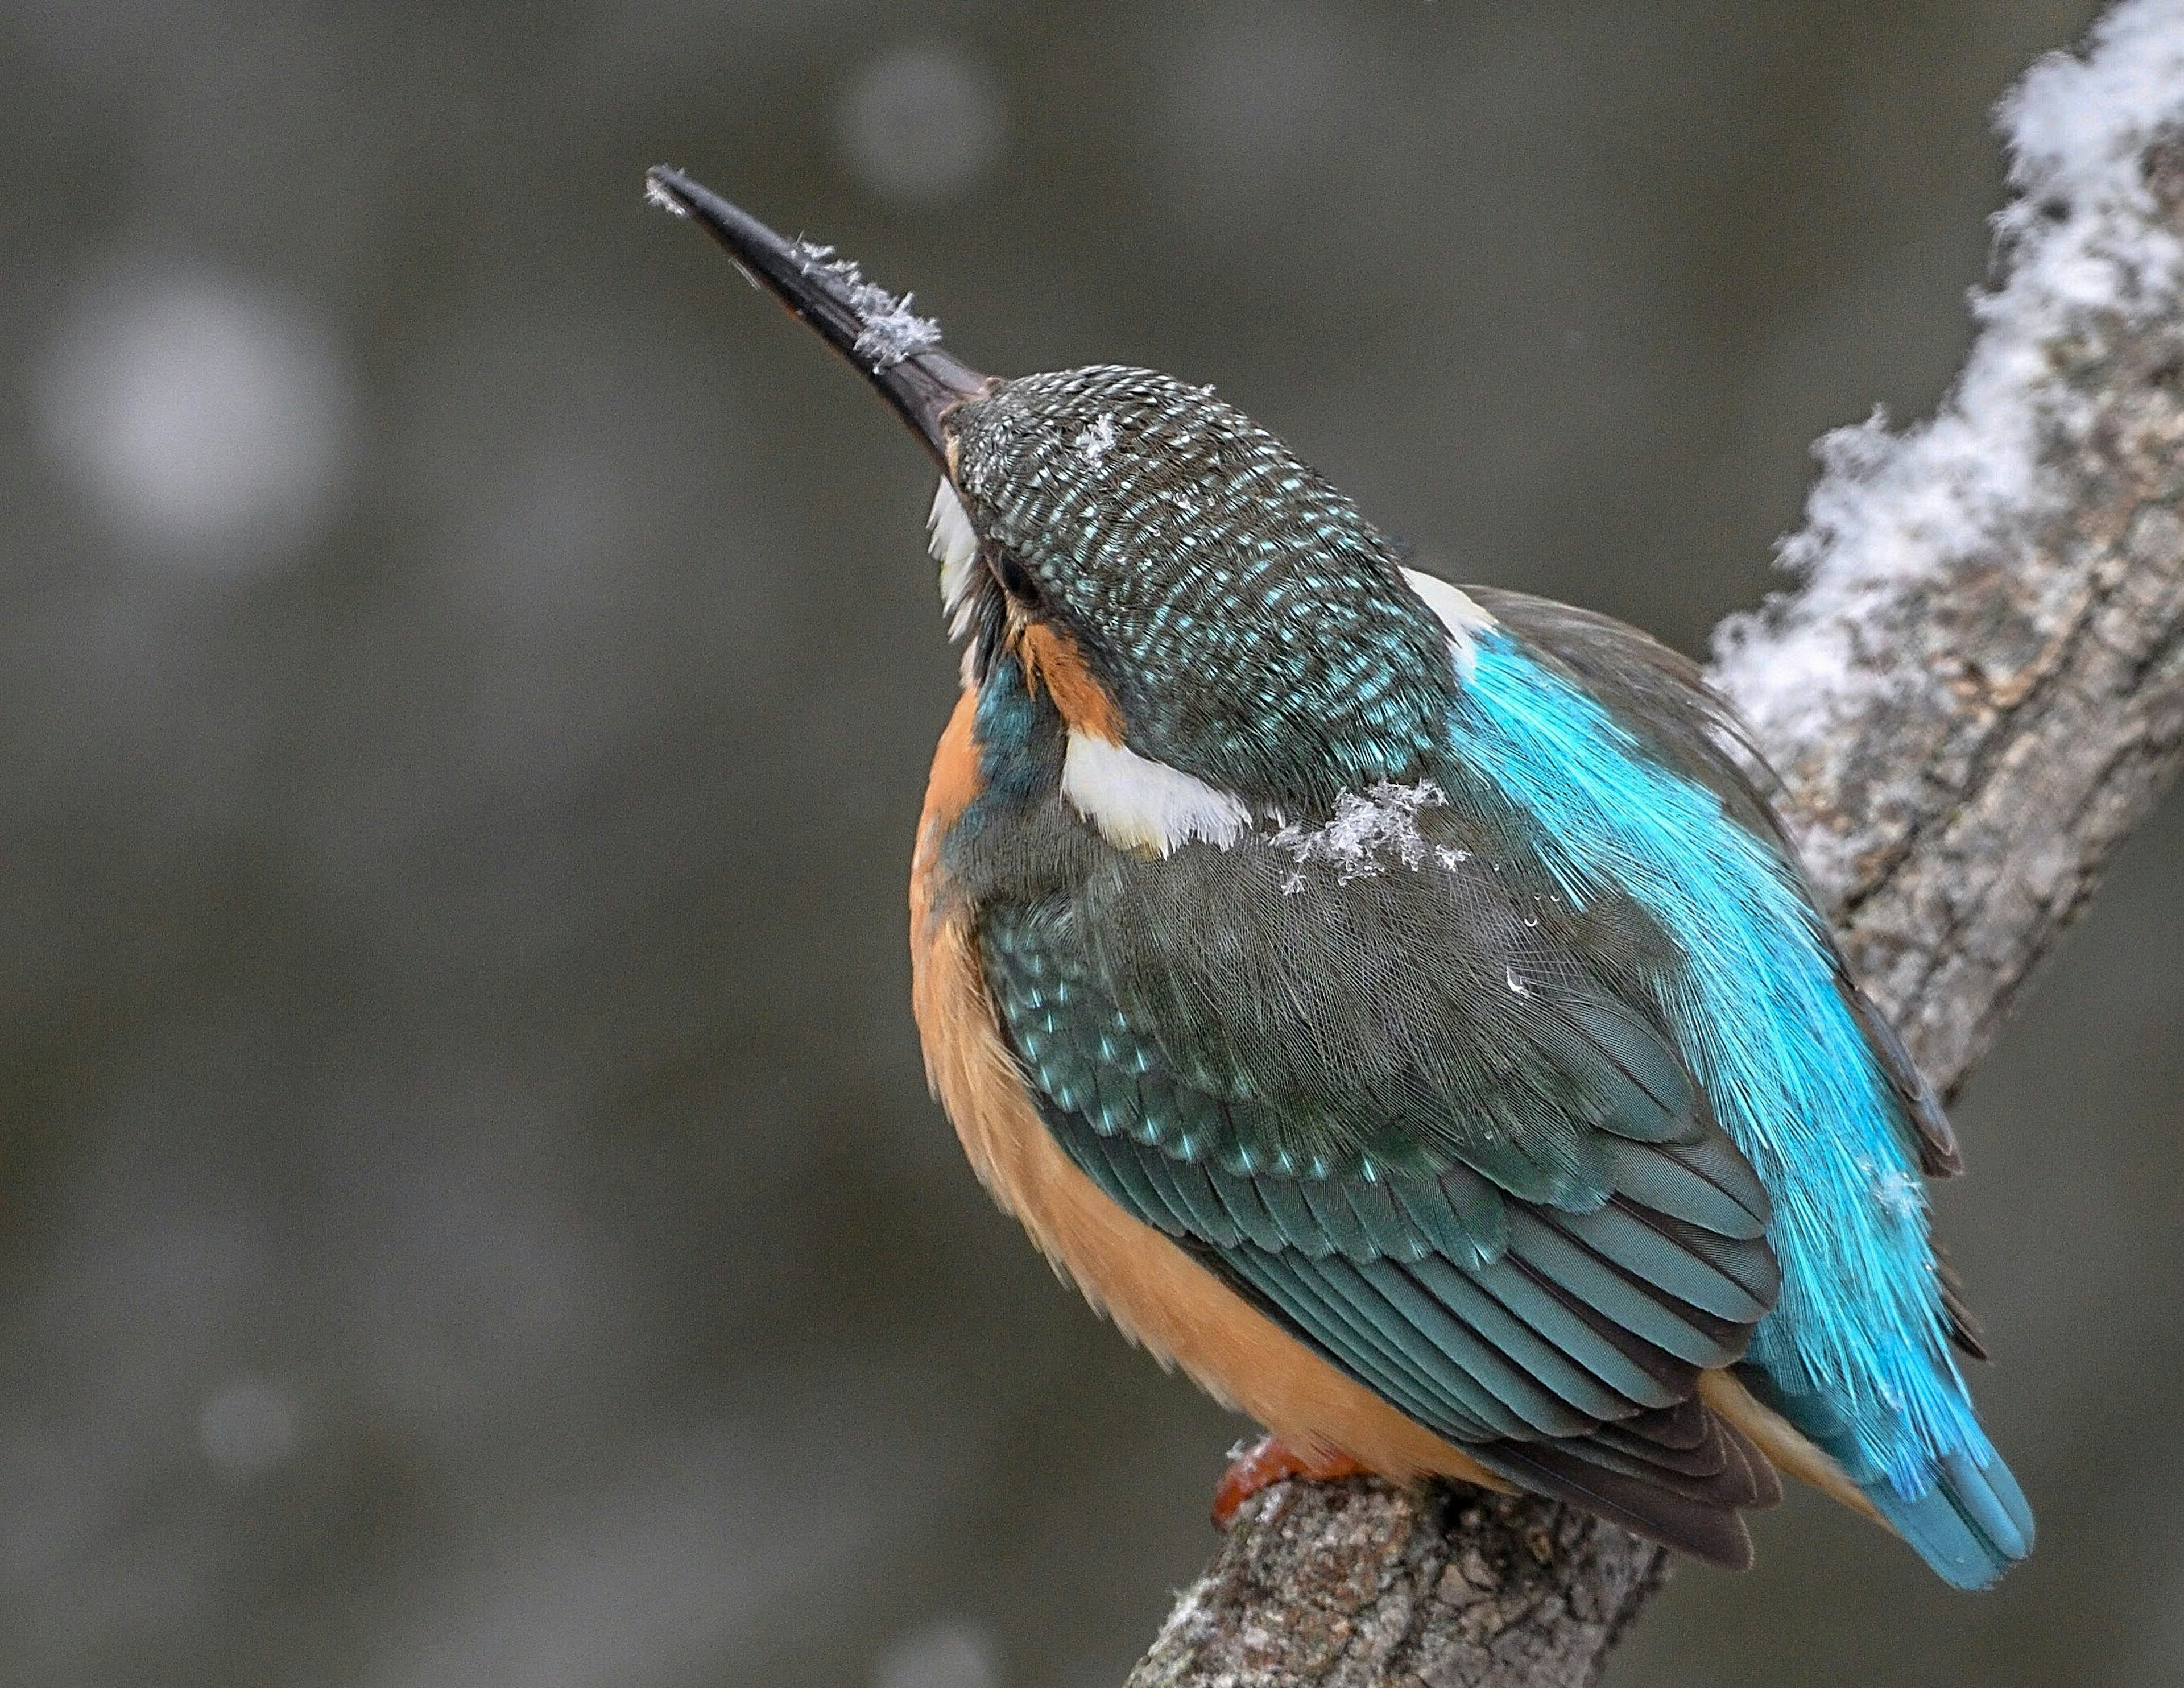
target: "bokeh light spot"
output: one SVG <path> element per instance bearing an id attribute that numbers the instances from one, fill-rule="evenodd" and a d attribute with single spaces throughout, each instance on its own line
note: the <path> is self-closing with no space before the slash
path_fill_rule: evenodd
<path id="1" fill-rule="evenodd" d="M 998 84 L 987 68 L 951 47 L 922 45 L 890 49 L 864 63 L 844 87 L 837 103 L 838 140 L 852 172 L 864 187 L 885 199 L 929 205 L 960 194 L 988 177 L 1000 163 L 1006 138 L 1004 103 Z"/>
<path id="2" fill-rule="evenodd" d="M 1000 1680 L 997 1645 L 992 1635 L 981 1626 L 953 1618 L 939 1621 L 906 1635 L 892 1646 L 879 1661 L 873 1675 L 874 1688 L 997 1688 Z"/>
<path id="3" fill-rule="evenodd" d="M 208 1458 L 226 1474 L 240 1478 L 259 1474 L 285 1463 L 294 1452 L 298 1435 L 298 1414 L 289 1393 L 266 1379 L 242 1377 L 229 1383 L 205 1402 L 198 1418 L 200 1442 Z"/>
<path id="4" fill-rule="evenodd" d="M 47 346 L 36 379 L 36 419 L 46 453 L 130 539 L 160 560 L 214 573 L 247 571 L 280 560 L 321 526 L 347 477 L 353 445 L 353 398 L 346 372 L 327 333 L 302 304 L 211 272 L 184 270 L 104 277 L 82 291 Z"/>

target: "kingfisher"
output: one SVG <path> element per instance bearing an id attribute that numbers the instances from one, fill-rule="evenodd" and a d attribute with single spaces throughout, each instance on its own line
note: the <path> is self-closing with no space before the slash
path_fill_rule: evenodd
<path id="1" fill-rule="evenodd" d="M 1849 974 L 1796 859 L 1752 742 L 1688 659 L 1598 613 L 1424 573 L 1344 494 L 1212 390 L 1142 368 L 1105 365 L 1003 379 L 973 371 L 942 346 L 939 328 L 828 248 L 783 237 L 677 170 L 648 173 L 648 198 L 710 231 L 740 270 L 865 373 L 940 469 L 928 526 L 946 627 L 961 650 L 961 693 L 934 757 L 910 872 L 913 1006 L 929 1079 L 981 1181 L 1060 1271 L 1127 1335 L 1267 1431 L 1222 1479 L 1217 1520 L 1272 1481 L 1366 1474 L 1554 1496 L 1708 1563 L 1743 1569 L 1753 1557 L 1744 1513 L 1776 1502 L 1786 1473 L 1892 1529 L 1951 1585 L 1984 1588 L 2033 1546 L 2031 1511 L 1977 1418 L 1958 1357 L 1984 1357 L 1975 1327 L 1931 1240 L 1926 1180 L 1961 1168 L 1950 1124 L 1897 1035 Z"/>

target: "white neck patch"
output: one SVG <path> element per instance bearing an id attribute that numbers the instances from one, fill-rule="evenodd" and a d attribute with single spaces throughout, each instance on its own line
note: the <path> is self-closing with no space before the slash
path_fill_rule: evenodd
<path id="1" fill-rule="evenodd" d="M 1150 850 L 1163 857 L 1192 838 L 1201 838 L 1225 850 L 1234 844 L 1251 822 L 1251 811 L 1241 797 L 1211 786 L 1189 774 L 1093 734 L 1073 728 L 1069 732 L 1061 782 L 1062 795 L 1114 845 L 1125 850 Z"/>
<path id="2" fill-rule="evenodd" d="M 1472 679 L 1477 662 L 1474 635 L 1496 627 L 1496 620 L 1461 589 L 1440 578 L 1407 567 L 1401 571 L 1407 582 L 1448 629 L 1458 680 L 1467 683 Z"/>

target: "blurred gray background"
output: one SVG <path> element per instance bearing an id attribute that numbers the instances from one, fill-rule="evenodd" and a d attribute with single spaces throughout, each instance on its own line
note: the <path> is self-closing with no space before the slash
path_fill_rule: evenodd
<path id="1" fill-rule="evenodd" d="M 1114 1684 L 1213 1542 L 1204 1513 L 1235 1423 L 1100 1328 L 977 1190 L 923 1085 L 907 1006 L 902 885 L 926 763 L 953 688 L 921 532 L 932 472 L 884 407 L 638 192 L 644 166 L 670 160 L 916 292 L 972 363 L 1004 372 L 1124 359 L 1215 382 L 1450 571 L 1597 604 L 1696 651 L 1714 620 L 1769 589 L 1770 542 L 1797 521 L 1814 436 L 1869 413 L 1924 414 L 1959 362 L 2002 173 L 1986 113 L 2025 64 L 2083 29 L 2084 0 L 1544 5 L 1518 0 L 882 6 L 851 0 L 277 7 L 190 0 L 14 0 L 0 15 L 0 1682 L 42 1685 L 622 1688 L 757 1684 L 991 1688 Z M 2184 810 L 2173 803 L 2139 840 L 1958 1111 L 1974 1174 L 1941 1196 L 1942 1221 L 1999 1355 L 1981 1397 L 2042 1514 L 2041 1554 L 1991 1597 L 1953 1596 L 1870 1526 L 1800 1497 L 1759 1523 L 1762 1568 L 1740 1579 L 1686 1568 L 1610 1669 L 1614 1685 L 2165 1684 L 2184 1678 L 2184 1454 L 2178 1435 Z"/>

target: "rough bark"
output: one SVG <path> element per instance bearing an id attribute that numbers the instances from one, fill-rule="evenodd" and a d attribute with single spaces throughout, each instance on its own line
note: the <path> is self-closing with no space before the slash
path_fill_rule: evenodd
<path id="1" fill-rule="evenodd" d="M 1666 1552 L 1575 1509 L 1535 1496 L 1505 1497 L 1444 1488 L 1409 1495 L 1374 1481 L 1351 1480 L 1334 1484 L 1283 1483 L 1253 1501 L 1212 1566 L 1184 1593 L 1128 1684 L 1133 1688 L 1242 1688 L 1305 1683 L 1324 1688 L 1373 1688 L 1391 1684 L 1585 1684 L 1594 1680 L 1607 1652 L 1666 1575 Z"/>
<path id="2" fill-rule="evenodd" d="M 1781 805 L 1856 969 L 1937 1085 L 1954 1091 L 2125 838 L 2176 771 L 2184 733 L 2184 313 L 2177 240 L 2184 226 L 2184 78 L 2170 79 L 2170 113 L 2145 110 L 2150 40 L 2184 67 L 2184 9 L 2170 0 L 2130 0 L 2106 18 L 2086 60 L 2043 64 L 2004 113 L 2018 198 L 2003 219 L 1981 336 L 1953 398 L 1932 424 L 1899 439 L 1873 426 L 1832 437 L 1805 531 L 1785 545 L 1806 587 L 1725 630 L 1715 678 L 1745 711 L 1784 785 Z M 1666 1574 L 1663 1551 L 1556 1503 L 1351 1483 L 1279 1485 L 1248 1506 L 1213 1564 L 1181 1597 L 1129 1688 L 1273 1688 L 1284 1685 L 1580 1688 Z"/>
<path id="3" fill-rule="evenodd" d="M 1958 1086 L 2061 932 L 2092 891 L 2112 851 L 2146 814 L 2176 769 L 2184 714 L 2184 316 L 2173 312 L 2143 320 L 2102 312 L 2048 342 L 2048 380 L 2075 403 L 2051 439 L 2044 464 L 2064 493 L 2046 514 L 1908 582 L 1861 628 L 1865 693 L 1860 707 L 1812 737 L 1763 744 L 1785 783 L 1782 808 L 1816 873 L 1854 969 L 1945 1091 Z M 2165 223 L 2184 233 L 2184 135 L 2171 128 L 2148 151 L 2142 170 Z"/>

